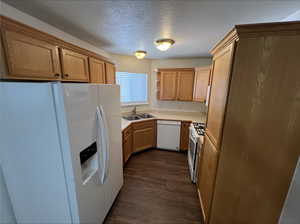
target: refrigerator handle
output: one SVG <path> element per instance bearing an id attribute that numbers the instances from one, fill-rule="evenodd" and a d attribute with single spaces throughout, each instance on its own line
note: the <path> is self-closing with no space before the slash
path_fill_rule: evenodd
<path id="1" fill-rule="evenodd" d="M 102 121 L 103 121 L 102 132 L 104 134 L 103 138 L 104 137 L 103 141 L 105 146 L 104 151 L 105 149 L 105 158 L 104 181 L 105 181 L 108 175 L 109 167 L 109 141 L 109 130 L 108 128 L 106 116 L 104 110 L 102 106 L 100 104 L 99 108 L 101 113 Z"/>
<path id="2" fill-rule="evenodd" d="M 99 158 L 99 179 L 101 184 L 105 183 L 104 182 L 105 176 L 106 156 L 105 154 L 106 152 L 104 140 L 103 126 L 103 119 L 99 108 L 98 105 L 96 109 L 97 125 L 97 148 L 99 149 L 98 154 L 99 152 L 98 160 Z"/>

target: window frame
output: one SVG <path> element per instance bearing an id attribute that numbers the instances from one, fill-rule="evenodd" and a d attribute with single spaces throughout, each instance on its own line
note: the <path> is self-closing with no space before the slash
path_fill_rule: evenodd
<path id="1" fill-rule="evenodd" d="M 116 74 L 116 81 L 117 79 L 117 74 L 118 72 L 122 73 L 137 74 L 141 74 L 146 75 L 147 85 L 147 90 L 146 101 L 144 102 L 137 102 L 123 103 L 121 100 L 121 95 L 120 95 L 120 99 L 121 107 L 126 107 L 142 105 L 149 105 L 150 103 L 149 99 L 150 99 L 149 93 L 150 87 L 149 83 L 150 79 L 149 75 L 147 74 L 149 73 L 143 72 L 138 72 L 140 73 L 135 72 L 131 72 L 117 71 Z M 121 94 L 121 85 L 117 83 L 116 84 L 120 86 L 120 92 Z"/>

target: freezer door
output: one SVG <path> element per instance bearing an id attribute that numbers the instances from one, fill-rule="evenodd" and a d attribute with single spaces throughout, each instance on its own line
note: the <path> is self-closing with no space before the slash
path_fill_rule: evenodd
<path id="1" fill-rule="evenodd" d="M 99 133 L 98 126 L 99 122 L 97 118 L 98 94 L 98 89 L 97 85 L 89 84 L 62 84 L 62 88 L 64 97 L 64 104 L 69 135 L 71 160 L 74 176 L 74 180 L 76 191 L 76 196 L 78 204 L 80 223 L 102 223 L 106 215 L 105 206 L 105 193 L 104 186 L 99 183 L 99 177 L 98 172 L 101 172 L 104 167 L 103 160 L 101 153 L 102 147 L 99 143 Z M 80 160 L 80 153 L 95 143 L 96 141 L 97 152 L 84 163 Z"/>
<path id="2" fill-rule="evenodd" d="M 103 130 L 107 132 L 108 144 L 108 149 L 109 153 L 106 174 L 106 179 L 104 183 L 105 192 L 106 200 L 105 211 L 108 212 L 123 184 L 123 178 L 122 155 L 122 148 L 121 125 L 120 100 L 120 89 L 118 85 L 98 85 L 98 105 L 103 111 L 106 128 L 105 125 Z"/>
<path id="3" fill-rule="evenodd" d="M 57 122 L 56 109 L 54 105 L 53 95 L 51 84 L 47 83 L 17 83 L 1 82 L 0 88 L 0 160 L 5 182 L 16 219 L 17 223 L 36 223 L 40 224 L 47 223 L 71 223 L 76 222 L 71 216 L 66 185 L 64 166 L 62 162 L 60 139 Z"/>

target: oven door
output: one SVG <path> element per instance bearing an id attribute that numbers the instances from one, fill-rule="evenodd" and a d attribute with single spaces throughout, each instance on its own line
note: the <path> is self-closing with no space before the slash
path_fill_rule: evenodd
<path id="1" fill-rule="evenodd" d="M 194 182 L 195 178 L 195 160 L 197 152 L 197 138 L 194 136 L 193 131 L 195 130 L 190 130 L 189 143 L 188 158 L 188 162 L 191 178 L 192 182 Z"/>

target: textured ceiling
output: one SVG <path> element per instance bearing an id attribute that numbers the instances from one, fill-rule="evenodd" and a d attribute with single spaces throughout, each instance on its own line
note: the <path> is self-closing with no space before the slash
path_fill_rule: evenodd
<path id="1" fill-rule="evenodd" d="M 147 58 L 168 58 L 208 56 L 211 48 L 236 24 L 263 22 L 279 21 L 300 9 L 300 1 L 260 0 L 262 1 L 250 0 L 225 0 L 221 1 L 211 0 L 209 1 L 197 0 L 80 0 L 2 0 L 16 8 L 40 19 L 81 39 L 105 50 L 114 53 L 132 55 L 135 50 L 146 50 L 148 53 Z M 161 52 L 156 49 L 153 43 L 160 38 L 171 38 L 176 41 L 175 45 L 169 50 L 165 52 Z"/>

